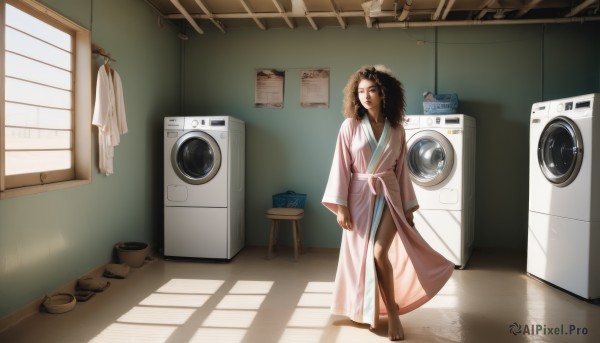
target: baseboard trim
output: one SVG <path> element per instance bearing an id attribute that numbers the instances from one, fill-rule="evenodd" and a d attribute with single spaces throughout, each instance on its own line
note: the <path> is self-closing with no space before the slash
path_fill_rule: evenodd
<path id="1" fill-rule="evenodd" d="M 23 320 L 39 312 L 40 306 L 44 296 L 43 294 L 39 299 L 34 301 L 20 309 L 10 314 L 0 318 L 0 333 L 16 325 Z M 89 272 L 75 279 L 45 295 L 49 295 L 59 293 L 74 293 L 77 285 L 77 280 L 86 276 L 101 276 L 105 269 L 107 262 L 95 268 Z"/>

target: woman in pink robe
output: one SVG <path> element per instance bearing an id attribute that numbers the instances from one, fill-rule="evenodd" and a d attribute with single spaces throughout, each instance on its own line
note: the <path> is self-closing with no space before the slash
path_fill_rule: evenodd
<path id="1" fill-rule="evenodd" d="M 402 340 L 404 335 L 399 315 L 414 310 L 432 298 L 443 286 L 451 276 L 454 265 L 430 247 L 413 227 L 413 212 L 418 209 L 418 204 L 406 165 L 406 145 L 405 132 L 402 126 L 405 114 L 405 99 L 402 85 L 384 66 L 362 68 L 352 75 L 345 88 L 344 109 L 345 120 L 340 128 L 329 178 L 322 203 L 336 215 L 338 223 L 343 229 L 339 260 L 335 281 L 332 314 L 344 315 L 356 322 L 369 324 L 375 328 L 380 314 L 388 314 L 388 333 L 390 340 Z"/>

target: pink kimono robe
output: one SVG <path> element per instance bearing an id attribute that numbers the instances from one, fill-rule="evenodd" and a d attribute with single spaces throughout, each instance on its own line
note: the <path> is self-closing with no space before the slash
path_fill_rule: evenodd
<path id="1" fill-rule="evenodd" d="M 454 265 L 430 247 L 405 218 L 405 212 L 414 211 L 419 207 L 406 165 L 406 149 L 405 132 L 402 127 L 394 128 L 386 121 L 383 132 L 377 143 L 367 117 L 361 121 L 346 119 L 341 126 L 329 178 L 322 203 L 336 215 L 338 204 L 349 207 L 352 223 L 352 230 L 343 230 L 339 259 L 334 288 L 332 314 L 347 316 L 354 321 L 374 326 L 380 313 L 385 314 L 385 306 L 379 293 L 373 251 L 375 234 L 386 202 L 390 210 L 398 232 L 390 248 L 389 257 L 393 267 L 395 298 L 401 314 L 414 310 L 429 300 L 442 288 L 453 272 Z"/>

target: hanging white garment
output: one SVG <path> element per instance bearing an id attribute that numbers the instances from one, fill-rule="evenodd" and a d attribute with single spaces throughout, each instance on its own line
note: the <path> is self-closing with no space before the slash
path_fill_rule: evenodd
<path id="1" fill-rule="evenodd" d="M 117 72 L 104 64 L 98 71 L 96 89 L 96 98 L 92 123 L 98 127 L 99 145 L 99 166 L 100 172 L 106 175 L 113 174 L 114 170 L 113 164 L 114 152 L 114 147 L 118 145 L 120 141 L 120 135 L 124 134 L 128 131 L 122 86 L 120 77 Z"/>

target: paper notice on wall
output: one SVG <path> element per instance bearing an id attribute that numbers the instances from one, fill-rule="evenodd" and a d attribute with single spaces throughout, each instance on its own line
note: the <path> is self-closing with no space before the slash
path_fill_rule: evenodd
<path id="1" fill-rule="evenodd" d="M 301 71 L 301 107 L 325 108 L 329 108 L 329 79 L 330 73 L 329 69 L 306 69 Z"/>
<path id="2" fill-rule="evenodd" d="M 284 89 L 285 71 L 272 69 L 262 69 L 256 71 L 255 100 L 255 107 L 260 108 L 283 108 Z"/>

